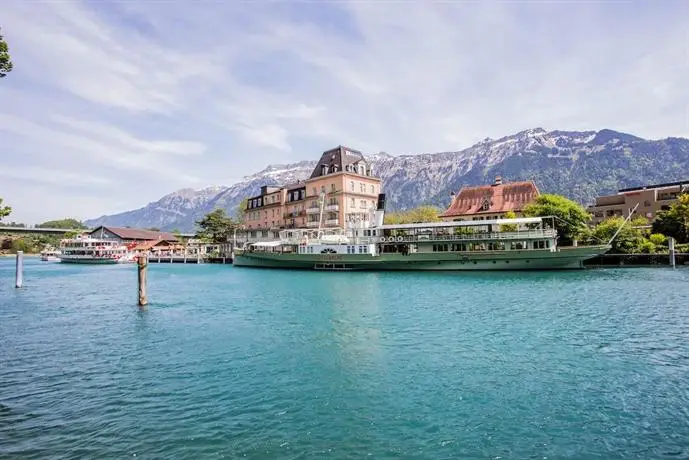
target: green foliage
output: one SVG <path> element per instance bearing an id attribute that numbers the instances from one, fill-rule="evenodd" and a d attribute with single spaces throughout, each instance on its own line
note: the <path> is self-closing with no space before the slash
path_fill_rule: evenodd
<path id="1" fill-rule="evenodd" d="M 237 228 L 237 224 L 231 217 L 227 216 L 224 210 L 220 208 L 209 213 L 201 219 L 195 222 L 198 228 L 197 235 L 200 238 L 216 243 L 222 243 L 227 242 L 232 235 L 232 232 Z"/>
<path id="2" fill-rule="evenodd" d="M 515 224 L 505 224 L 500 226 L 500 231 L 503 232 L 516 232 L 518 228 L 519 227 Z M 513 219 L 517 217 L 515 213 L 512 211 L 507 211 L 504 216 L 503 218 L 508 219 Z"/>
<path id="3" fill-rule="evenodd" d="M 650 242 L 657 246 L 662 246 L 667 244 L 667 238 L 665 235 L 658 233 L 653 233 L 648 238 Z"/>
<path id="4" fill-rule="evenodd" d="M 8 45 L 0 32 L 0 78 L 4 78 L 7 74 L 13 70 L 13 64 L 10 57 Z"/>
<path id="5" fill-rule="evenodd" d="M 2 206 L 3 200 L 4 199 L 0 198 L 0 219 L 1 221 L 3 217 L 7 217 L 12 212 L 12 208 L 9 206 Z M 1 35 L 0 38 L 1 40 Z"/>
<path id="6" fill-rule="evenodd" d="M 612 246 L 611 252 L 616 253 L 636 253 L 641 252 L 642 244 L 647 241 L 644 237 L 642 230 L 634 227 L 631 222 L 625 222 L 625 218 L 617 216 L 609 218 L 601 222 L 592 229 L 591 235 L 594 241 L 588 241 L 594 243 L 608 242 L 615 234 L 622 225 L 622 228 L 617 235 L 611 244 Z"/>
<path id="7" fill-rule="evenodd" d="M 638 217 L 626 222 L 624 218 L 618 216 L 609 218 L 603 221 L 590 230 L 588 235 L 584 240 L 590 244 L 596 244 L 609 241 L 615 234 L 620 229 L 615 238 L 611 243 L 612 247 L 611 252 L 616 253 L 628 254 L 633 253 L 655 253 L 667 251 L 667 238 L 663 235 L 659 233 L 653 233 L 649 234 L 647 229 L 648 223 L 647 219 L 643 217 Z"/>
<path id="8" fill-rule="evenodd" d="M 524 216 L 535 217 L 555 216 L 555 226 L 563 245 L 571 244 L 573 240 L 577 239 L 586 233 L 586 226 L 591 216 L 581 205 L 563 196 L 551 194 L 542 194 L 536 198 L 534 202 L 526 206 L 523 211 Z"/>
<path id="9" fill-rule="evenodd" d="M 77 237 L 80 233 L 80 232 L 76 230 L 72 230 L 67 232 L 66 232 L 64 236 L 65 239 L 72 239 Z"/>
<path id="10" fill-rule="evenodd" d="M 18 251 L 22 251 L 28 254 L 38 252 L 38 250 L 36 246 L 32 240 L 27 238 L 21 238 L 13 240 L 11 250 L 12 253 L 17 253 Z"/>
<path id="11" fill-rule="evenodd" d="M 653 222 L 652 229 L 653 233 L 661 233 L 667 236 L 672 237 L 679 243 L 689 243 L 689 194 L 685 193 L 678 197 L 677 201 L 671 205 L 669 210 L 659 212 Z"/>
<path id="12" fill-rule="evenodd" d="M 439 215 L 443 212 L 438 207 L 425 205 L 406 211 L 402 211 L 386 213 L 384 219 L 384 223 L 387 225 L 392 225 L 412 223 L 423 222 L 437 222 L 441 221 Z"/>
<path id="13" fill-rule="evenodd" d="M 248 204 L 248 198 L 244 198 L 239 204 L 236 210 L 235 214 L 235 220 L 238 225 L 243 225 L 244 223 L 244 215 L 246 208 Z"/>
<path id="14" fill-rule="evenodd" d="M 81 221 L 73 218 L 66 218 L 58 220 L 47 221 L 35 226 L 38 228 L 45 228 L 68 229 L 88 229 Z"/>

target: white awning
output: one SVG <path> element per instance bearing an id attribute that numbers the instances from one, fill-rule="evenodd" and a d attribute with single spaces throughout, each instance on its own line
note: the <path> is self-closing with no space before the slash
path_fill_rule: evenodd
<path id="1" fill-rule="evenodd" d="M 268 242 L 262 242 L 252 243 L 252 246 L 261 247 L 274 247 L 279 246 L 283 243 L 280 241 L 270 241 Z"/>

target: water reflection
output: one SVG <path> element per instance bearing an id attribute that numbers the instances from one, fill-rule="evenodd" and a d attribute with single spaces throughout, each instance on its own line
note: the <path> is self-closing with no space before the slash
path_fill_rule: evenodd
<path id="1" fill-rule="evenodd" d="M 327 287 L 324 291 L 324 304 L 329 306 L 333 342 L 338 348 L 342 365 L 353 372 L 370 371 L 381 364 L 383 357 L 381 345 L 382 328 L 384 324 L 384 313 L 381 308 L 382 303 L 381 294 L 381 279 L 379 274 L 373 273 L 346 273 L 333 275 L 327 278 Z"/>

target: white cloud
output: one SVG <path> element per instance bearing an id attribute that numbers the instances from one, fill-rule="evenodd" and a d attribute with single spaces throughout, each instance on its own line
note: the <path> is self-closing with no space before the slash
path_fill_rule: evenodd
<path id="1" fill-rule="evenodd" d="M 15 71 L 0 83 L 1 112 L 2 160 L 17 178 L 48 170 L 73 171 L 75 183 L 91 187 L 98 196 L 87 201 L 100 207 L 96 214 L 140 206 L 176 188 L 226 182 L 231 178 L 250 174 L 269 163 L 312 158 L 333 145 L 345 144 L 368 151 L 409 153 L 457 150 L 488 136 L 495 138 L 537 125 L 549 129 L 619 129 L 644 137 L 689 136 L 689 95 L 684 88 L 689 78 L 689 4 L 684 2 L 636 3 L 375 2 L 297 3 L 213 3 L 197 9 L 178 2 L 126 2 L 110 4 L 71 2 L 25 2 L 17 0 L 3 3 L 3 28 L 15 62 Z M 0 195 L 15 197 L 15 210 L 36 206 L 20 181 L 0 182 Z M 80 207 L 80 198 L 71 194 L 64 206 Z M 111 182 L 88 183 L 89 176 L 105 178 Z M 60 196 L 60 184 L 53 185 L 53 194 Z"/>

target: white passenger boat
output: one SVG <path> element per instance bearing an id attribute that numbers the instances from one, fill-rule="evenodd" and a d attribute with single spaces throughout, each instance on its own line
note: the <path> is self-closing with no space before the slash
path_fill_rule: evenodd
<path id="1" fill-rule="evenodd" d="M 98 264 L 112 264 L 129 262 L 133 262 L 133 256 L 126 246 L 117 241 L 92 238 L 88 236 L 77 236 L 76 238 L 66 239 L 61 242 L 61 247 L 60 262 L 65 263 Z"/>
<path id="2" fill-rule="evenodd" d="M 52 262 L 59 262 L 60 260 L 59 255 L 60 257 L 61 252 L 58 250 L 50 249 L 46 249 L 40 253 L 40 259 L 41 261 Z"/>
<path id="3" fill-rule="evenodd" d="M 371 227 L 348 230 L 282 230 L 278 240 L 251 243 L 236 251 L 232 263 L 240 267 L 293 268 L 320 270 L 538 270 L 583 268 L 583 262 L 606 252 L 611 248 L 610 244 L 564 247 L 557 246 L 558 237 L 553 218 L 539 217 L 472 221 L 430 222 L 394 225 L 383 225 L 384 201 L 381 197 Z"/>

